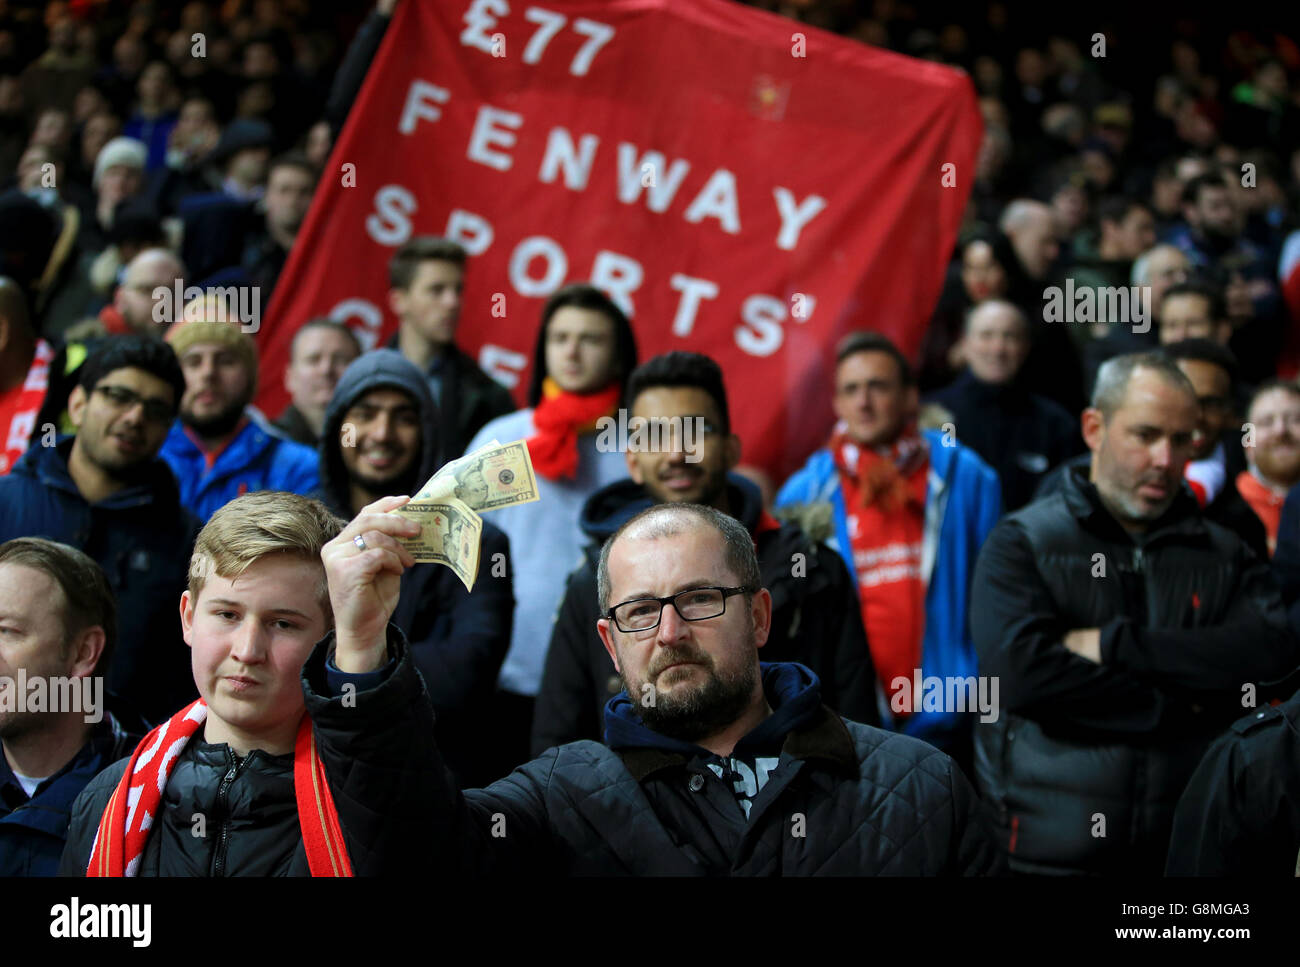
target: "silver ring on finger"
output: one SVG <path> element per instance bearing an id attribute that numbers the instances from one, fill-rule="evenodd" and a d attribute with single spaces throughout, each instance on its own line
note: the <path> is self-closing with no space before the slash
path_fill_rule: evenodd
<path id="1" fill-rule="evenodd" d="M 360 551 L 364 552 L 369 549 L 362 535 L 358 534 L 353 539 L 353 543 L 357 546 Z"/>

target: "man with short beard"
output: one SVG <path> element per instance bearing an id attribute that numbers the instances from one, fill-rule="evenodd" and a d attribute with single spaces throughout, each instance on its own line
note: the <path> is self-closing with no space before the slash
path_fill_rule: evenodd
<path id="1" fill-rule="evenodd" d="M 1263 703 L 1271 695 L 1266 684 L 1283 678 L 1300 664 L 1300 642 L 1287 624 L 1283 602 L 1265 564 L 1232 532 L 1205 519 L 1181 477 L 1192 452 L 1199 415 L 1197 393 L 1177 365 L 1160 353 L 1119 356 L 1103 364 L 1082 429 L 1093 458 L 1088 468 L 1072 468 L 1058 492 L 1004 518 L 985 541 L 973 577 L 970 620 L 981 673 L 1001 681 L 1002 716 L 976 726 L 976 771 L 982 794 L 997 808 L 1000 838 L 1013 872 L 1069 874 L 1157 874 L 1163 869 L 1175 804 L 1208 744 L 1241 712 L 1244 686 Z"/>
<path id="2" fill-rule="evenodd" d="M 1263 523 L 1267 532 L 1270 555 L 1275 549 L 1283 505 L 1289 489 L 1300 482 L 1300 384 L 1274 379 L 1259 387 L 1252 398 L 1247 414 L 1247 429 L 1253 428 L 1253 444 L 1248 437 L 1245 452 L 1248 469 L 1237 476 L 1236 484 L 1243 497 Z"/>
<path id="3" fill-rule="evenodd" d="M 772 661 L 799 661 L 819 677 L 824 702 L 846 717 L 868 725 L 879 725 L 874 671 L 854 588 L 845 565 L 831 549 L 810 539 L 797 524 L 778 521 L 765 511 L 757 487 L 732 471 L 740 458 L 741 442 L 732 430 L 721 368 L 705 355 L 676 351 L 653 358 L 633 371 L 628 383 L 626 419 L 630 435 L 638 425 L 654 434 L 637 444 L 630 436 L 625 454 L 630 478 L 607 485 L 587 499 L 579 523 L 589 540 L 584 561 L 569 577 L 555 620 L 533 721 L 532 748 L 534 755 L 564 742 L 603 737 L 607 706 L 623 685 L 595 627 L 601 614 L 596 591 L 599 548 L 628 518 L 654 504 L 693 502 L 712 507 L 738 519 L 753 537 L 764 583 L 773 595 L 772 627 L 764 654 Z"/>
<path id="4" fill-rule="evenodd" d="M 406 570 L 400 581 L 400 599 L 391 620 L 405 633 L 414 662 L 424 676 L 437 717 L 438 740 L 444 755 L 462 784 L 484 784 L 496 777 L 487 764 L 497 759 L 500 731 L 490 712 L 497 676 L 511 640 L 514 600 L 508 538 L 486 519 L 482 529 L 479 573 L 472 593 L 448 567 L 426 566 Z M 394 349 L 379 349 L 359 357 L 343 371 L 325 414 L 319 453 L 322 502 L 341 517 L 350 518 L 383 497 L 415 493 L 439 466 L 438 412 L 423 374 Z"/>
<path id="5" fill-rule="evenodd" d="M 599 634 L 628 688 L 607 712 L 609 746 L 583 740 L 551 749 L 484 789 L 459 792 L 435 752 L 425 824 L 439 832 L 432 868 L 449 875 L 978 875 L 1000 872 L 1000 863 L 974 792 L 953 761 L 926 743 L 845 720 L 822 704 L 817 680 L 797 663 L 759 664 L 759 652 L 771 634 L 772 596 L 762 583 L 750 533 L 732 517 L 696 504 L 660 504 L 630 519 L 605 543 L 598 566 Z M 391 605 L 371 594 L 347 614 L 335 611 L 340 637 L 358 628 L 382 629 Z"/>
<path id="6" fill-rule="evenodd" d="M 173 426 L 161 451 L 180 483 L 182 503 L 204 522 L 214 511 L 239 495 L 262 490 L 274 490 L 306 495 L 319 485 L 316 452 L 279 434 L 256 409 L 249 406 L 257 387 L 257 358 L 254 340 L 233 323 L 202 319 L 174 324 L 165 338 L 176 352 L 187 384 L 180 406 L 180 418 Z"/>

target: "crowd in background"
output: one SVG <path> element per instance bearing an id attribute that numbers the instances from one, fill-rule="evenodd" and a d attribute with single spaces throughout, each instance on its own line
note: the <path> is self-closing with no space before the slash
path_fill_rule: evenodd
<path id="1" fill-rule="evenodd" d="M 726 395 L 746 378 L 692 352 L 640 359 L 632 322 L 605 294 L 577 280 L 553 293 L 539 317 L 525 408 L 454 344 L 481 312 L 460 298 L 473 262 L 455 242 L 419 236 L 394 251 L 387 285 L 400 327 L 386 347 L 365 353 L 345 326 L 318 318 L 297 331 L 285 380 L 293 401 L 282 414 L 251 406 L 261 373 L 254 339 L 205 308 L 170 327 L 157 319 L 152 291 L 174 285 L 257 287 L 267 305 L 339 131 L 396 5 L 349 11 L 304 2 L 194 3 L 60 3 L 0 5 L 0 339 L 0 541 L 42 536 L 80 549 L 101 567 L 118 604 L 113 662 L 102 661 L 115 714 L 54 771 L 0 762 L 7 820 L 73 770 L 87 779 L 121 752 L 120 734 L 158 723 L 195 695 L 176 617 L 196 533 L 229 500 L 264 489 L 312 496 L 345 520 L 383 496 L 413 492 L 441 464 L 492 440 L 528 440 L 542 500 L 487 515 L 479 585 L 468 592 L 445 567 L 408 570 L 395 616 L 431 695 L 448 764 L 463 785 L 485 784 L 554 744 L 603 737 L 604 714 L 627 685 L 595 630 L 609 603 L 599 582 L 601 543 L 652 504 L 697 502 L 735 517 L 751 535 L 775 617 L 764 661 L 798 661 L 816 674 L 824 701 L 849 718 L 920 738 L 949 753 L 980 788 L 1013 869 L 1029 873 L 1173 869 L 1220 873 L 1228 860 L 1190 842 L 1216 792 L 1227 751 L 1196 774 L 1207 793 L 1179 814 L 1179 799 L 1206 751 L 1243 711 L 1242 683 L 1258 689 L 1260 729 L 1294 727 L 1297 682 L 1300 567 L 1300 72 L 1300 34 L 1171 16 L 1156 32 L 1105 18 L 1045 28 L 1021 4 L 942 5 L 814 0 L 754 4 L 879 47 L 958 66 L 972 75 L 984 124 L 968 209 L 918 358 L 909 358 L 863 320 L 835 350 L 831 438 L 805 440 L 809 463 L 785 482 L 743 469 Z M 602 451 L 592 428 L 620 406 L 651 421 L 699 417 L 706 426 L 702 459 Z M 895 686 L 915 672 L 941 679 L 997 676 L 1005 715 L 992 724 Z M 32 848 L 0 872 L 47 872 L 61 842 Z M 54 808 L 69 811 L 77 791 L 66 783 Z M 1089 835 L 1100 810 L 1116 832 Z"/>

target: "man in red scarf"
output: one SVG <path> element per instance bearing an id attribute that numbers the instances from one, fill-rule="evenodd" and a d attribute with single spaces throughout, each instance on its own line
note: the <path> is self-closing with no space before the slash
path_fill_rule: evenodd
<path id="1" fill-rule="evenodd" d="M 335 616 L 346 617 L 376 601 L 395 606 L 402 571 L 414 561 L 396 538 L 418 534 L 418 525 L 387 513 L 407 499 L 387 497 L 369 505 L 347 526 L 314 500 L 276 491 L 239 497 L 216 512 L 198 536 L 180 612 L 200 698 L 149 733 L 132 754 L 99 774 L 76 800 L 60 872 L 93 876 L 376 875 L 427 869 L 432 832 L 420 819 L 431 779 L 432 709 L 401 632 L 391 625 L 349 622 L 347 635 L 332 632 Z"/>

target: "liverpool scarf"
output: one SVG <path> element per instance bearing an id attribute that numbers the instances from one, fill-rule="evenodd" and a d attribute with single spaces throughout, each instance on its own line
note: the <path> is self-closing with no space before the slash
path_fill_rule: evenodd
<path id="1" fill-rule="evenodd" d="M 526 441 L 535 471 L 550 480 L 576 477 L 578 466 L 578 435 L 595 429 L 597 420 L 614 412 L 621 394 L 621 386 L 616 382 L 594 393 L 580 394 L 563 390 L 549 377 L 543 382 L 543 397 L 534 411 L 532 418 L 538 433 Z"/>
<path id="2" fill-rule="evenodd" d="M 182 749 L 205 722 L 208 708 L 201 698 L 150 732 L 137 747 L 100 820 L 86 876 L 136 876 L 169 777 Z M 316 748 L 314 731 L 309 717 L 304 714 L 299 724 L 294 751 L 294 785 L 303 840 L 312 876 L 353 876 L 332 796 Z"/>

